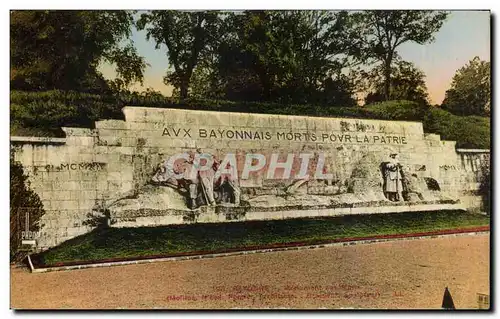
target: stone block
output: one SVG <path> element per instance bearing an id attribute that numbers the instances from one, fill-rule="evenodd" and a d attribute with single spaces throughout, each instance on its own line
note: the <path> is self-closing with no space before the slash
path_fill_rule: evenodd
<path id="1" fill-rule="evenodd" d="M 126 192 L 130 191 L 134 189 L 134 185 L 135 185 L 134 181 L 123 181 L 121 184 L 121 190 L 122 192 Z"/>
<path id="2" fill-rule="evenodd" d="M 114 172 L 108 172 L 107 176 L 107 180 L 110 181 L 120 181 L 124 178 L 122 178 L 122 173 L 121 171 L 118 171 Z"/>
<path id="3" fill-rule="evenodd" d="M 58 191 L 53 191 L 52 194 L 51 199 L 60 201 L 63 200 L 69 200 L 72 192 L 76 192 L 76 190 L 56 190 Z M 68 189 L 70 188 L 65 188 Z"/>
<path id="4" fill-rule="evenodd" d="M 101 121 L 96 121 L 95 124 L 96 129 L 126 129 L 126 122 L 121 120 L 99 120 Z"/>
<path id="5" fill-rule="evenodd" d="M 64 210 L 68 209 L 66 210 L 78 209 L 78 201 L 76 200 L 61 200 L 57 201 L 53 201 L 52 203 L 57 203 L 57 209 Z"/>
<path id="6" fill-rule="evenodd" d="M 247 212 L 246 215 L 246 219 L 249 220 L 262 220 L 271 219 L 270 214 L 271 216 L 272 212 L 258 211 L 254 212 Z"/>

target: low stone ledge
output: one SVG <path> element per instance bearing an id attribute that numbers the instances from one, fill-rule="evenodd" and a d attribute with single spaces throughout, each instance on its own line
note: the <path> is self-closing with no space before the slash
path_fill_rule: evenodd
<path id="1" fill-rule="evenodd" d="M 490 150 L 488 149 L 465 149 L 460 148 L 456 149 L 456 152 L 461 153 L 490 153 Z"/>
<path id="2" fill-rule="evenodd" d="M 343 205 L 340 207 L 312 208 L 308 209 L 303 207 L 284 207 L 281 209 L 268 210 L 264 208 L 261 210 L 256 207 L 254 209 L 245 211 L 243 207 L 237 207 L 239 210 L 231 212 L 229 207 L 224 207 L 225 211 L 219 211 L 215 208 L 211 207 L 202 207 L 192 211 L 183 211 L 171 209 L 159 210 L 147 209 L 149 215 L 133 215 L 134 212 L 128 210 L 126 215 L 111 215 L 112 221 L 109 226 L 118 228 L 127 227 L 152 227 L 168 225 L 175 225 L 188 223 L 210 223 L 273 220 L 304 218 L 333 217 L 351 215 L 365 215 L 394 213 L 438 211 L 445 210 L 465 210 L 464 205 L 456 201 L 443 201 L 430 201 L 419 204 L 415 203 L 404 205 L 400 203 L 393 203 L 396 205 L 378 206 L 366 206 L 346 207 Z M 169 217 L 183 217 L 181 218 L 168 218 L 168 223 L 157 218 L 162 216 Z"/>
<path id="3" fill-rule="evenodd" d="M 66 138 L 47 137 L 25 136 L 11 136 L 10 139 L 11 143 L 17 143 L 30 144 L 28 143 L 37 144 L 66 144 Z"/>

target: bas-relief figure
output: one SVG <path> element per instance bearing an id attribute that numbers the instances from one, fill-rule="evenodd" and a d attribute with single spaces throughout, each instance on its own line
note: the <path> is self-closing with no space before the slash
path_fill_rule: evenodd
<path id="1" fill-rule="evenodd" d="M 307 161 L 294 151 L 294 160 L 292 161 L 293 177 L 281 178 L 258 173 L 239 181 L 238 176 L 242 173 L 234 174 L 217 175 L 222 161 L 226 163 L 227 154 L 208 154 L 193 148 L 175 161 L 171 161 L 171 157 L 156 157 L 157 153 L 149 153 L 155 161 L 162 161 L 149 173 L 150 163 L 144 171 L 144 180 L 150 181 L 143 187 L 139 187 L 132 196 L 117 195 L 118 199 L 112 202 L 114 211 L 132 211 L 136 205 L 140 211 L 151 210 L 160 210 L 167 214 L 172 211 L 219 212 L 223 210 L 244 211 L 255 209 L 271 209 L 275 211 L 285 210 L 293 207 L 300 210 L 321 209 L 350 205 L 364 206 L 391 206 L 393 202 L 414 202 L 447 199 L 445 194 L 439 194 L 423 182 L 428 178 L 425 171 L 419 171 L 418 167 L 426 167 L 415 163 L 402 165 L 395 150 L 390 148 L 371 150 L 367 148 L 349 147 L 341 145 L 327 153 L 317 153 Z M 201 171 L 194 166 L 201 164 L 196 161 L 204 156 L 209 156 L 212 162 Z M 269 150 L 264 148 L 262 152 L 269 162 Z M 308 174 L 302 173 L 303 162 Z M 238 159 L 241 160 L 245 152 L 240 152 Z M 198 211 L 203 206 L 207 207 Z"/>
<path id="2" fill-rule="evenodd" d="M 393 202 L 410 201 L 419 201 L 424 200 L 423 192 L 421 188 L 422 180 L 417 174 L 400 164 L 398 153 L 390 153 L 388 159 L 380 164 L 379 169 L 376 168 L 376 158 L 372 153 L 365 154 L 358 163 L 354 164 L 353 171 L 345 180 L 318 180 L 306 179 L 290 181 L 287 186 L 270 193 L 255 193 L 249 196 L 247 192 L 243 197 L 238 180 L 233 180 L 232 175 L 216 176 L 220 165 L 220 160 L 212 156 L 213 164 L 211 169 L 198 171 L 194 175 L 190 173 L 193 169 L 195 153 L 202 154 L 201 150 L 197 148 L 196 152 L 188 152 L 189 158 L 177 161 L 175 165 L 167 161 L 160 164 L 151 180 L 153 184 L 172 187 L 184 196 L 187 208 L 192 210 L 202 206 L 215 206 L 219 204 L 227 204 L 231 203 L 235 206 L 240 206 L 241 198 L 256 202 L 265 198 L 293 195 L 296 202 L 309 202 L 313 197 L 317 199 L 322 197 L 341 202 L 347 198 L 353 198 L 340 195 L 350 193 L 363 197 L 364 193 L 377 192 L 376 187 L 383 193 L 382 199 Z M 175 176 L 184 172 L 183 176 L 179 178 Z M 332 172 L 334 176 L 339 176 L 338 172 Z M 354 187 L 353 183 L 358 183 Z"/>
<path id="3" fill-rule="evenodd" d="M 217 202 L 231 202 L 230 197 L 232 197 L 232 201 L 235 206 L 239 206 L 241 194 L 238 181 L 233 179 L 230 175 L 224 175 L 218 176 L 216 173 L 220 165 L 220 161 L 214 157 L 211 169 L 205 170 L 195 170 L 194 165 L 195 152 L 188 152 L 189 158 L 185 160 L 177 161 L 175 165 L 167 160 L 160 165 L 151 180 L 155 184 L 173 187 L 187 197 L 187 205 L 189 209 L 195 209 L 202 204 L 210 206 L 216 206 Z M 228 188 L 232 194 L 223 194 Z M 176 175 L 183 173 L 182 177 L 177 178 Z M 198 149 L 196 153 L 201 154 L 201 150 Z"/>

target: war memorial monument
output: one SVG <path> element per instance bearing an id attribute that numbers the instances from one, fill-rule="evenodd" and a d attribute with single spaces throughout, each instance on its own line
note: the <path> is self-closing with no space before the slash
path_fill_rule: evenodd
<path id="1" fill-rule="evenodd" d="M 109 227 L 136 227 L 194 223 L 208 223 L 313 217 L 463 209 L 468 210 L 481 206 L 481 198 L 477 194 L 484 165 L 489 162 L 489 150 L 471 149 L 456 149 L 454 141 L 443 141 L 439 135 L 425 133 L 421 122 L 253 114 L 138 107 L 123 107 L 125 120 L 98 120 L 93 128 L 63 127 L 66 137 L 54 138 L 11 136 L 14 160 L 21 163 L 29 177 L 31 187 L 40 196 L 46 212 L 41 221 L 41 229 L 37 239 L 37 249 L 43 250 L 93 230 L 86 221 L 93 216 L 104 218 Z"/>

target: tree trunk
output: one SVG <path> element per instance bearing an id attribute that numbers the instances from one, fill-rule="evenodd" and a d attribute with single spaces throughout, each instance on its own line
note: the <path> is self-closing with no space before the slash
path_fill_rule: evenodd
<path id="1" fill-rule="evenodd" d="M 180 99 L 183 100 L 187 98 L 188 96 L 188 87 L 187 85 L 183 83 L 180 88 Z"/>
<path id="2" fill-rule="evenodd" d="M 269 101 L 271 98 L 272 83 L 271 82 L 270 76 L 267 71 L 265 67 L 261 65 L 257 65 L 255 72 L 257 73 L 260 83 L 262 87 L 262 99 L 265 101 Z"/>
<path id="3" fill-rule="evenodd" d="M 180 88 L 180 99 L 181 101 L 187 99 L 188 97 L 188 91 L 190 83 L 190 74 L 185 76 L 184 75 L 181 79 Z"/>
<path id="4" fill-rule="evenodd" d="M 386 101 L 390 100 L 391 80 L 391 62 L 392 61 L 388 60 L 385 62 L 384 69 L 384 97 Z"/>
<path id="5" fill-rule="evenodd" d="M 390 97 L 391 85 L 391 67 L 393 56 L 391 52 L 387 57 L 384 62 L 384 97 L 386 101 L 390 100 L 391 96 Z"/>
<path id="6" fill-rule="evenodd" d="M 261 83 L 263 87 L 263 99 L 266 101 L 270 101 L 271 99 L 271 86 L 270 81 L 264 78 L 261 82 Z"/>
<path id="7" fill-rule="evenodd" d="M 190 86 L 191 77 L 193 72 L 194 67 L 195 63 L 192 63 L 181 77 L 180 90 L 180 99 L 183 100 L 187 98 L 188 98 L 188 90 Z"/>

